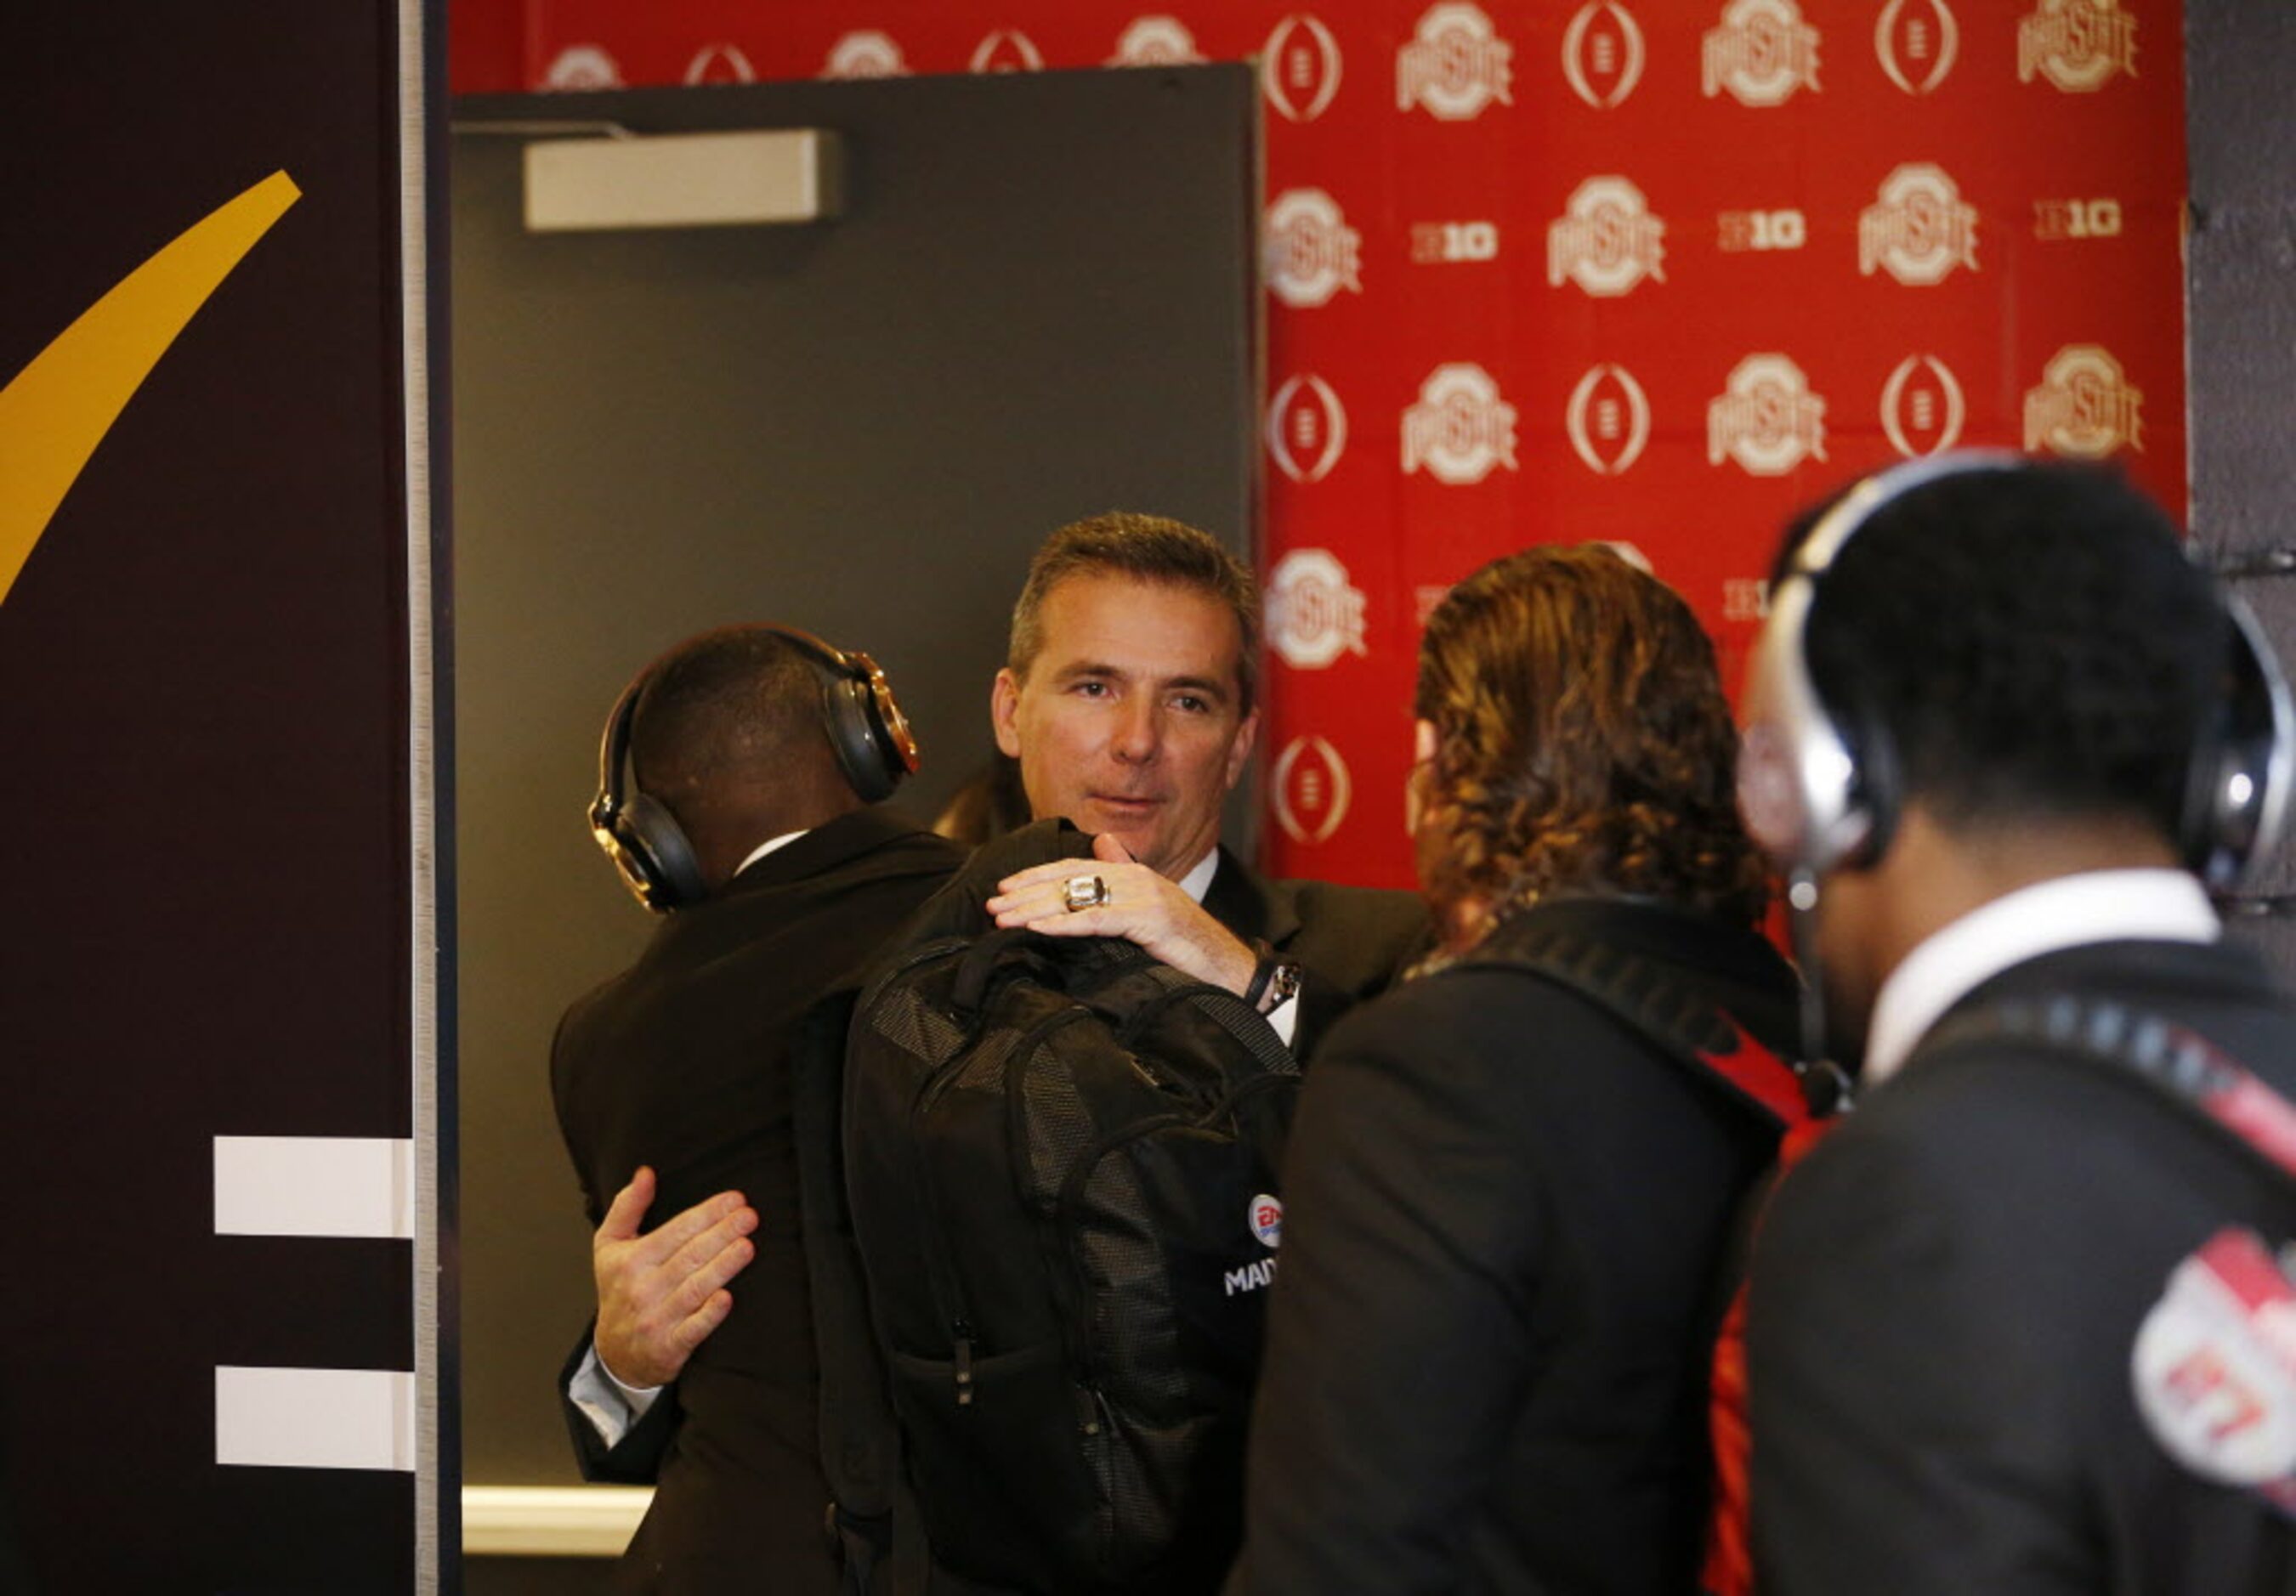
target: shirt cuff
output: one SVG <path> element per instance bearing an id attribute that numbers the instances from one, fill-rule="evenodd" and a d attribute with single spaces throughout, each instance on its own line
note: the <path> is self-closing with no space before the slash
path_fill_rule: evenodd
<path id="1" fill-rule="evenodd" d="M 1298 999 L 1287 998 L 1267 1012 L 1265 1019 L 1288 1049 L 1292 1045 L 1298 1025 L 1299 1009 Z"/>
<path id="2" fill-rule="evenodd" d="M 608 1450 L 617 1446 L 660 1395 L 663 1387 L 636 1387 L 625 1384 L 602 1362 L 594 1341 L 586 1351 L 582 1363 L 569 1382 L 568 1398 L 584 1414 Z"/>

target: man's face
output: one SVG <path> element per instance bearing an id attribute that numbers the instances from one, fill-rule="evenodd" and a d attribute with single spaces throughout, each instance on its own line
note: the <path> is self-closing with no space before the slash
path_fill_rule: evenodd
<path id="1" fill-rule="evenodd" d="M 1065 816 L 1087 832 L 1113 834 L 1140 861 L 1173 880 L 1187 873 L 1218 842 L 1222 799 L 1238 779 L 1256 733 L 1257 714 L 1244 715 L 1238 692 L 1242 636 L 1234 617 L 1221 602 L 1197 590 L 1109 575 L 1080 574 L 1063 578 L 1046 596 L 1040 610 L 1041 645 L 1023 681 L 1008 669 L 999 671 L 991 700 L 998 746 L 1021 761 L 1023 783 L 1036 817 Z"/>

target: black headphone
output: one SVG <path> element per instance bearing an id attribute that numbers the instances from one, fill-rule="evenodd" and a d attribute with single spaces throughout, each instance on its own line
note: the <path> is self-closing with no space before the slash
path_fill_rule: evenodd
<path id="1" fill-rule="evenodd" d="M 629 767 L 629 746 L 636 706 L 660 667 L 656 660 L 628 684 L 616 703 L 601 741 L 599 789 L 587 811 L 593 835 L 642 904 L 658 913 L 699 901 L 707 890 L 693 848 L 668 809 L 639 789 Z M 866 653 L 841 651 L 807 632 L 776 625 L 758 627 L 781 638 L 799 651 L 821 677 L 823 721 L 843 775 L 864 802 L 881 801 L 919 766 L 916 741 L 882 671 Z"/>
<path id="2" fill-rule="evenodd" d="M 1816 879 L 1837 867 L 1869 863 L 1885 850 L 1901 799 L 1894 747 L 1882 726 L 1865 724 L 1848 738 L 1824 708 L 1809 673 L 1806 632 L 1824 577 L 1849 539 L 1891 502 L 1943 478 L 2022 469 L 2031 462 L 2012 452 L 1971 450 L 1916 459 L 1866 478 L 1840 498 L 1815 525 L 1770 597 L 1768 620 L 1754 659 L 1749 698 L 1766 706 L 1765 718 L 1747 727 L 1738 770 L 1740 803 L 1751 833 L 1787 871 L 1790 903 L 1798 910 L 1814 906 Z M 2213 891 L 2231 888 L 2279 836 L 2288 806 L 2292 773 L 2292 714 L 2288 686 L 2272 650 L 2246 605 L 2218 585 L 2229 648 L 2223 698 L 2192 752 L 2178 842 L 2186 866 Z"/>

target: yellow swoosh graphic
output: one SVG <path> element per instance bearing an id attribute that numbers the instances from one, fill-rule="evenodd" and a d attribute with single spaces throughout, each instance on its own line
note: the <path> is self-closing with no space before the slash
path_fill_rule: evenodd
<path id="1" fill-rule="evenodd" d="M 53 513 L 120 413 L 187 323 L 259 238 L 301 194 L 283 169 L 259 182 L 187 230 L 111 290 L 51 342 L 0 393 L 0 602 L 4 598 Z"/>

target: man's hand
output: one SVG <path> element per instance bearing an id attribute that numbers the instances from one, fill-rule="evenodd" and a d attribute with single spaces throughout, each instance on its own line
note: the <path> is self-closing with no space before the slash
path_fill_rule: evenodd
<path id="1" fill-rule="evenodd" d="M 1241 995 L 1250 985 L 1258 963 L 1256 954 L 1175 883 L 1134 859 L 1118 839 L 1104 833 L 1095 838 L 1093 860 L 1070 859 L 1029 868 L 1004 880 L 986 905 L 999 927 L 1024 926 L 1049 936 L 1123 937 L 1137 944 L 1163 962 L 1192 977 Z M 1102 906 L 1070 911 L 1064 905 L 1063 883 L 1079 876 L 1098 876 L 1107 886 L 1107 900 Z"/>
<path id="2" fill-rule="evenodd" d="M 656 1193 L 656 1177 L 652 1168 L 642 1166 L 613 1200 L 594 1238 L 594 1269 L 599 1299 L 594 1344 L 600 1360 L 613 1377 L 634 1389 L 661 1386 L 676 1378 L 693 1351 L 723 1322 L 732 1306 L 732 1297 L 724 1288 L 754 1256 L 754 1245 L 747 1239 L 758 1219 L 739 1191 L 720 1192 L 642 1236 L 638 1228 Z"/>

